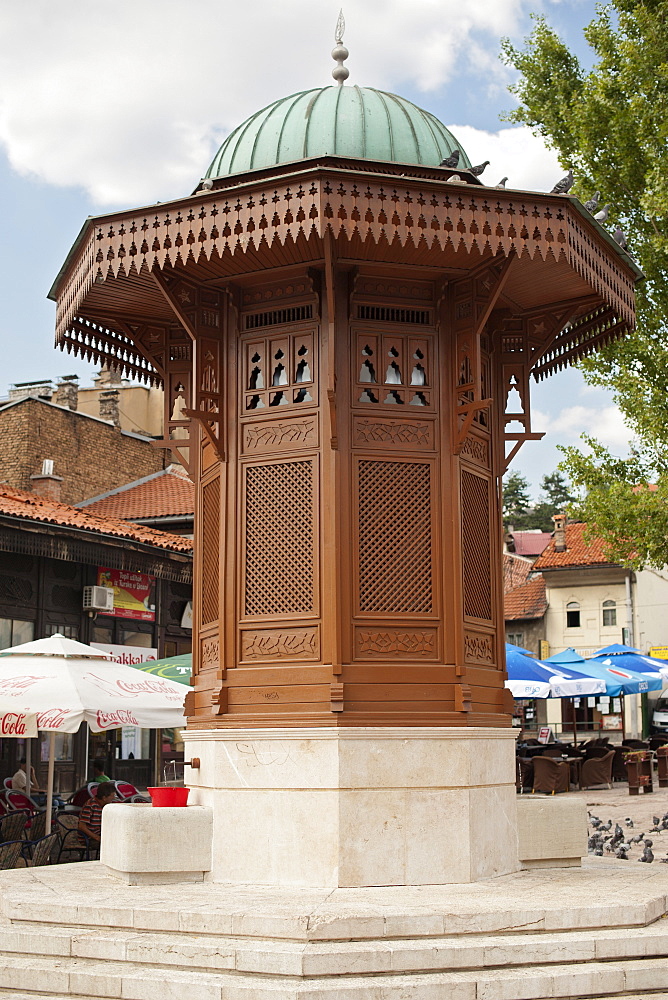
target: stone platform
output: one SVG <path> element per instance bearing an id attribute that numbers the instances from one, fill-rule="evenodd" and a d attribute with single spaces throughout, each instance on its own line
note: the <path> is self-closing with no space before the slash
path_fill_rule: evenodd
<path id="1" fill-rule="evenodd" d="M 209 883 L 192 885 L 128 886 L 106 874 L 99 862 L 0 873 L 0 995 L 20 1000 L 118 998 L 125 1000 L 417 1000 L 531 1000 L 535 998 L 668 999 L 668 868 L 589 858 L 580 868 L 525 871 L 467 885 L 342 889 L 265 889 Z"/>

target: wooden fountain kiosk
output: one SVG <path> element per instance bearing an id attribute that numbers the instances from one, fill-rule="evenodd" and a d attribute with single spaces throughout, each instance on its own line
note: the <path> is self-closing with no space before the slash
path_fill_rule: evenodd
<path id="1" fill-rule="evenodd" d="M 64 348 L 165 388 L 165 445 L 173 450 L 197 485 L 192 689 L 187 698 L 187 757 L 201 764 L 185 774 L 195 801 L 215 807 L 213 879 L 244 883 L 333 887 L 465 882 L 517 870 L 513 738 L 505 680 L 500 500 L 502 473 L 523 442 L 541 437 L 531 430 L 529 380 L 543 378 L 625 333 L 633 326 L 635 265 L 575 198 L 485 186 L 462 151 L 457 169 L 438 166 L 459 144 L 436 118 L 395 95 L 345 85 L 339 45 L 337 86 L 296 94 L 256 114 L 229 136 L 195 193 L 179 200 L 87 220 L 56 282 L 58 343 Z"/>

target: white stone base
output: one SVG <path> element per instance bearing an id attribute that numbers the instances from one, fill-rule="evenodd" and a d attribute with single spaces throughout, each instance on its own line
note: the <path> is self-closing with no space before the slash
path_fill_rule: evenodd
<path id="1" fill-rule="evenodd" d="M 520 796 L 517 801 L 518 819 L 518 840 L 519 856 L 523 867 L 563 867 L 580 866 L 587 849 L 587 824 L 586 805 L 583 800 L 571 798 L 566 794 L 548 797 Z"/>
<path id="2" fill-rule="evenodd" d="M 185 783 L 192 788 L 190 801 L 214 808 L 212 875 L 214 881 L 272 886 L 349 887 L 466 883 L 518 871 L 515 777 L 515 733 L 511 729 L 417 728 L 376 728 L 310 729 L 184 731 L 187 758 L 200 757 L 200 769 L 186 769 Z"/>
<path id="3" fill-rule="evenodd" d="M 630 864 L 596 857 L 585 861 L 582 868 L 522 872 L 469 885 L 343 889 L 280 889 L 220 885 L 127 886 L 108 876 L 98 862 L 0 872 L 0 1000 L 94 1000 L 415 1000 L 667 1000 L 668 967 L 667 866 Z"/>
<path id="4" fill-rule="evenodd" d="M 211 869 L 211 852 L 213 817 L 210 809 L 199 806 L 181 808 L 169 807 L 157 808 L 144 804 L 112 804 L 105 807 L 102 817 L 100 860 L 110 874 L 131 885 L 201 882 Z"/>

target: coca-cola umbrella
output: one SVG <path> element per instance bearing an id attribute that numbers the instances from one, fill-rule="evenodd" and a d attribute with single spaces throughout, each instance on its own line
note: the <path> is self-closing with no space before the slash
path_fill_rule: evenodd
<path id="1" fill-rule="evenodd" d="M 164 678 L 142 674 L 132 667 L 114 662 L 108 654 L 55 633 L 50 637 L 23 644 L 0 651 L 0 717 L 23 716 L 16 724 L 49 733 L 49 759 L 47 789 L 47 833 L 49 829 L 53 798 L 55 733 L 75 733 L 84 721 L 96 732 L 128 725 L 144 728 L 172 728 L 186 725 L 183 714 L 184 686 Z"/>

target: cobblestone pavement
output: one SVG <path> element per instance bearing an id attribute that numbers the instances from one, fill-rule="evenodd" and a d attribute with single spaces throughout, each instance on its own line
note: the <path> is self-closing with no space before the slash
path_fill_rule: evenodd
<path id="1" fill-rule="evenodd" d="M 625 836 L 625 842 L 644 833 L 652 842 L 652 849 L 656 863 L 666 858 L 668 864 L 668 829 L 658 832 L 650 832 L 655 825 L 653 819 L 657 816 L 661 821 L 668 812 L 668 788 L 662 789 L 658 788 L 658 778 L 654 774 L 654 793 L 648 794 L 642 791 L 636 796 L 629 795 L 626 782 L 615 782 L 611 789 L 603 788 L 574 791 L 567 794 L 585 800 L 589 814 L 599 818 L 605 825 L 612 819 L 612 826 L 608 834 L 613 834 L 617 823 L 621 826 Z M 629 860 L 637 863 L 644 850 L 644 842 L 631 844 L 628 854 Z M 604 849 L 604 857 L 615 858 L 615 854 Z M 633 823 L 633 828 L 628 827 L 625 822 L 628 817 Z M 594 833 L 594 827 L 590 824 L 588 828 L 590 834 Z"/>

